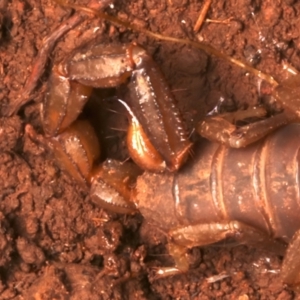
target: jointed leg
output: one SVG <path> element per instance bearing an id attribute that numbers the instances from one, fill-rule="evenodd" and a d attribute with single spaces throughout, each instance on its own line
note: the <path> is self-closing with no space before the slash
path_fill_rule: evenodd
<path id="1" fill-rule="evenodd" d="M 274 250 L 280 255 L 284 254 L 286 249 L 286 245 L 273 239 L 266 234 L 257 229 L 239 221 L 221 221 L 221 222 L 202 224 L 193 225 L 176 229 L 170 232 L 171 240 L 172 244 L 169 248 L 170 253 L 174 258 L 177 268 L 182 271 L 186 271 L 188 268 L 188 262 L 183 249 L 191 248 L 197 246 L 204 246 L 220 242 L 229 238 L 235 240 L 237 244 L 244 244 L 251 245 L 258 247 L 274 252 Z M 300 244 L 300 237 L 299 242 Z M 300 257 L 299 262 L 300 264 Z"/>
<path id="2" fill-rule="evenodd" d="M 198 125 L 197 130 L 200 135 L 212 141 L 221 143 L 233 148 L 241 148 L 259 140 L 283 125 L 296 121 L 297 117 L 295 114 L 284 112 L 266 119 L 249 124 L 238 128 L 234 123 L 236 114 L 240 112 L 229 113 L 206 117 L 203 122 Z M 255 110 L 252 109 L 253 115 L 255 117 L 260 115 L 255 113 Z"/>
<path id="3" fill-rule="evenodd" d="M 288 247 L 283 261 L 281 273 L 281 276 L 284 282 L 285 283 L 289 285 L 295 290 L 299 292 L 300 290 L 300 257 L 299 253 L 300 247 L 300 230 L 294 234 L 293 238 Z"/>

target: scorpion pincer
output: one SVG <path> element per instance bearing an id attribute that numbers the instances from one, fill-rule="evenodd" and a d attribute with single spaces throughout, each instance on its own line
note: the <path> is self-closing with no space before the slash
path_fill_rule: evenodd
<path id="1" fill-rule="evenodd" d="M 208 117 L 198 128 L 199 133 L 218 143 L 202 139 L 194 148 L 195 156 L 184 165 L 192 145 L 185 130 L 184 125 L 171 93 L 158 67 L 144 49 L 136 45 L 126 45 L 100 45 L 75 51 L 66 61 L 54 67 L 42 110 L 44 130 L 59 163 L 78 183 L 91 185 L 91 199 L 97 204 L 121 213 L 140 212 L 146 220 L 156 225 L 167 234 L 169 241 L 169 250 L 175 261 L 177 270 L 184 271 L 188 270 L 188 261 L 185 254 L 188 248 L 213 244 L 228 238 L 234 238 L 237 242 L 256 245 L 275 250 L 281 255 L 285 255 L 282 268 L 282 280 L 295 288 L 300 282 L 300 258 L 298 251 L 300 244 L 300 217 L 299 168 L 300 124 L 291 124 L 274 131 L 277 127 L 299 120 L 298 100 L 300 76 L 295 76 L 274 89 L 274 94 L 285 109 L 281 114 L 237 129 L 230 115 Z M 125 102 L 120 100 L 128 112 L 129 124 L 127 143 L 130 155 L 136 164 L 147 171 L 143 174 L 135 164 L 109 160 L 95 167 L 100 155 L 100 146 L 93 128 L 88 122 L 77 119 L 93 88 L 115 87 L 128 81 L 130 99 Z M 253 115 L 264 115 L 264 110 L 253 110 Z M 234 149 L 227 146 L 241 147 L 253 143 L 242 149 Z M 261 139 L 268 133 L 273 131 L 270 135 Z"/>

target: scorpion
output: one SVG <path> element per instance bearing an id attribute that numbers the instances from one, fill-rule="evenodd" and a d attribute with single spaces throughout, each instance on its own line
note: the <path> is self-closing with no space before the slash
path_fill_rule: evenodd
<path id="1" fill-rule="evenodd" d="M 298 89 L 299 75 L 286 80 L 274 88 L 273 94 L 285 111 L 272 117 L 238 128 L 234 124 L 234 115 L 230 113 L 210 116 L 197 126 L 197 130 L 204 138 L 194 146 L 190 140 L 172 94 L 159 68 L 143 48 L 135 44 L 123 45 L 97 45 L 77 49 L 61 64 L 54 66 L 41 112 L 45 133 L 60 165 L 80 184 L 89 184 L 91 198 L 94 203 L 119 213 L 141 213 L 145 219 L 165 232 L 169 241 L 169 251 L 174 259 L 177 271 L 187 271 L 189 266 L 185 251 L 193 247 L 214 244 L 232 237 L 238 242 L 256 245 L 273 250 L 284 256 L 281 273 L 284 282 L 297 289 L 300 282 L 299 274 L 300 262 L 298 251 L 300 242 L 299 169 L 299 151 L 300 125 L 296 123 L 300 118 Z M 128 88 L 130 96 L 128 101 L 118 100 L 127 110 L 129 122 L 127 143 L 130 155 L 135 164 L 109 160 L 95 167 L 100 155 L 100 146 L 94 130 L 87 120 L 77 120 L 93 89 L 115 87 L 128 82 Z M 254 109 L 250 114 L 257 117 L 265 114 L 264 109 Z M 193 146 L 194 159 L 187 159 Z M 142 172 L 136 165 L 147 171 Z"/>

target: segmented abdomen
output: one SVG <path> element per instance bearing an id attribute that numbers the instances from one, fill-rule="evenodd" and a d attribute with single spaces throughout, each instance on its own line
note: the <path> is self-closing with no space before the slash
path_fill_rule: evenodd
<path id="1" fill-rule="evenodd" d="M 291 124 L 276 131 L 264 140 L 242 149 L 232 149 L 204 140 L 198 145 L 194 156 L 178 173 L 173 175 L 159 174 L 155 175 L 145 174 L 137 182 L 139 209 L 148 220 L 153 221 L 163 229 L 168 230 L 184 225 L 217 222 L 224 219 L 241 221 L 273 236 L 288 241 L 300 226 L 299 170 L 300 124 Z"/>

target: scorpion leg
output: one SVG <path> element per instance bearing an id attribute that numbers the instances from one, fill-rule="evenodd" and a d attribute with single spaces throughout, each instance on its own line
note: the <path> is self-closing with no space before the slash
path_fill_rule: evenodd
<path id="1" fill-rule="evenodd" d="M 279 101 L 283 108 L 289 112 L 289 114 L 295 114 L 299 121 L 300 115 L 300 96 L 299 98 L 300 90 L 300 75 L 299 73 L 294 76 L 291 76 L 287 79 L 281 84 L 276 87 L 273 92 L 274 97 Z"/>
<path id="2" fill-rule="evenodd" d="M 200 135 L 212 141 L 218 142 L 223 144 L 229 147 L 235 148 L 239 148 L 244 147 L 261 139 L 280 127 L 284 125 L 292 122 L 298 119 L 297 118 L 296 115 L 291 113 L 284 112 L 266 119 L 259 121 L 237 128 L 237 126 L 233 124 L 233 122 L 228 119 L 230 113 L 213 116 L 206 117 L 204 121 L 197 126 L 197 130 Z M 260 117 L 260 114 L 253 114 L 253 117 Z"/>
<path id="3" fill-rule="evenodd" d="M 184 256 L 183 248 L 192 248 L 192 247 L 209 245 L 224 241 L 229 238 L 234 240 L 236 244 L 245 244 L 258 246 L 268 251 L 275 251 L 280 255 L 284 255 L 287 246 L 283 243 L 275 240 L 271 237 L 257 229 L 242 222 L 238 221 L 228 221 L 224 220 L 219 222 L 203 224 L 197 224 L 179 228 L 169 232 L 172 244 L 169 246 L 169 250 L 175 261 L 177 267 L 180 271 L 184 271 L 188 270 L 188 264 L 186 256 Z M 220 243 L 215 245 L 220 246 Z"/>
<path id="4" fill-rule="evenodd" d="M 283 262 L 281 272 L 281 276 L 283 280 L 283 282 L 287 284 L 292 287 L 292 288 L 298 292 L 300 291 L 300 258 L 299 254 L 300 244 L 300 231 L 298 230 L 294 235 L 291 242 L 289 244 Z"/>
<path id="5" fill-rule="evenodd" d="M 300 117 L 300 100 L 299 96 L 300 90 L 300 74 L 296 74 L 295 76 L 291 76 L 282 83 L 274 88 L 273 95 L 285 110 L 282 113 L 260 121 L 244 126 L 237 128 L 234 124 L 234 119 L 227 118 L 229 114 L 224 114 L 207 117 L 203 122 L 199 124 L 197 129 L 200 135 L 210 140 L 219 142 L 224 144 L 227 146 L 237 148 L 244 147 L 252 143 L 257 141 L 268 134 L 272 132 L 276 129 L 286 124 L 298 121 Z M 254 111 L 253 116 L 260 116 L 259 111 L 256 115 Z"/>

